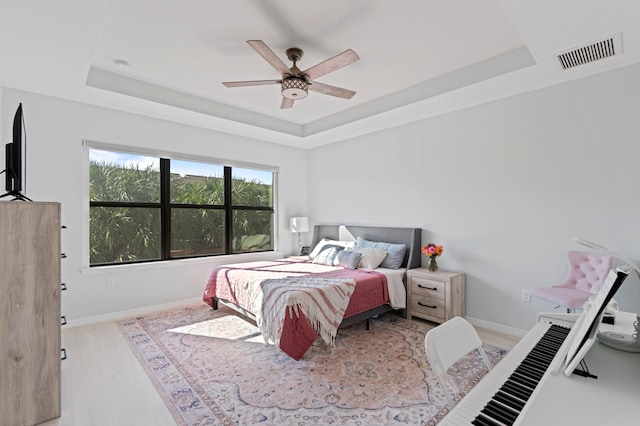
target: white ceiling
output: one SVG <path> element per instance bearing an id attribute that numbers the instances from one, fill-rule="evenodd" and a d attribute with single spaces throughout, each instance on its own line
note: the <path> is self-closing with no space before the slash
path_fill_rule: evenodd
<path id="1" fill-rule="evenodd" d="M 25 0 L 0 0 L 0 85 L 219 130 L 293 146 L 309 148 L 571 80 L 640 62 L 640 3 L 636 0 L 322 0 L 236 0 L 230 1 L 176 0 L 60 0 L 53 2 Z M 347 49 L 353 49 L 361 60 L 317 79 L 321 82 L 357 91 L 350 101 L 313 92 L 289 109 L 280 109 L 280 86 L 225 88 L 222 81 L 280 79 L 279 74 L 245 42 L 251 39 L 263 40 L 288 66 L 285 49 L 299 46 L 305 53 L 297 66 L 304 70 Z M 621 33 L 624 51 L 619 55 L 562 72 L 557 65 L 556 54 Z M 126 71 L 115 65 L 118 59 L 131 64 Z"/>

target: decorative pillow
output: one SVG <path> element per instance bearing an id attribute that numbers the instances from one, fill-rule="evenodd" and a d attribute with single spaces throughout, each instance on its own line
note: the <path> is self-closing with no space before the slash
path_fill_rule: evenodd
<path id="1" fill-rule="evenodd" d="M 351 251 L 342 250 L 337 253 L 336 258 L 333 265 L 338 265 L 348 269 L 356 269 L 362 256 L 362 253 Z"/>
<path id="2" fill-rule="evenodd" d="M 346 249 L 350 249 L 355 247 L 356 242 L 331 240 L 324 237 L 321 241 L 320 240 L 308 256 L 313 259 L 317 256 L 325 245 L 334 245 L 342 247 Z"/>
<path id="3" fill-rule="evenodd" d="M 361 253 L 361 258 L 358 264 L 358 268 L 370 270 L 376 269 L 383 261 L 387 255 L 385 251 L 378 249 L 370 247 L 355 247 L 352 251 L 357 253 Z"/>
<path id="4" fill-rule="evenodd" d="M 397 269 L 401 267 L 406 253 L 406 244 L 396 244 L 381 242 L 375 242 L 366 240 L 360 237 L 357 237 L 356 247 L 367 247 L 376 248 L 384 251 L 387 253 L 387 257 L 382 262 L 380 266 L 384 268 Z"/>
<path id="5" fill-rule="evenodd" d="M 333 266 L 337 255 L 343 251 L 343 247 L 338 245 L 332 245 L 328 244 L 323 246 L 319 253 L 313 258 L 313 263 L 318 264 Z"/>

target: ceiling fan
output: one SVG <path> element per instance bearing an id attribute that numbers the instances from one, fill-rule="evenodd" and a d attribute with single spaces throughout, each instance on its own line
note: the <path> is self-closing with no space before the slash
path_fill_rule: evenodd
<path id="1" fill-rule="evenodd" d="M 293 66 L 289 69 L 262 40 L 250 40 L 246 42 L 273 67 L 280 73 L 282 78 L 278 80 L 267 80 L 223 82 L 226 88 L 280 84 L 282 97 L 281 109 L 291 108 L 296 100 L 304 99 L 308 94 L 309 90 L 346 99 L 352 98 L 356 92 L 346 89 L 317 82 L 315 79 L 359 60 L 358 56 L 353 50 L 349 49 L 337 55 L 303 71 L 297 67 L 297 63 L 303 55 L 302 49 L 294 47 L 286 50 L 286 54 L 289 60 L 293 62 Z"/>

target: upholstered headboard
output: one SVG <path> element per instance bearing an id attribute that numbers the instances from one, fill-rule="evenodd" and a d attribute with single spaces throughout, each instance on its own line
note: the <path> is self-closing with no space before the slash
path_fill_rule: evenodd
<path id="1" fill-rule="evenodd" d="M 381 227 L 343 225 L 354 238 L 360 237 L 370 241 L 383 242 L 397 244 L 404 244 L 408 247 L 402 267 L 409 269 L 416 268 L 421 266 L 421 228 Z M 311 249 L 323 238 L 338 240 L 340 236 L 339 231 L 340 225 L 315 225 Z"/>

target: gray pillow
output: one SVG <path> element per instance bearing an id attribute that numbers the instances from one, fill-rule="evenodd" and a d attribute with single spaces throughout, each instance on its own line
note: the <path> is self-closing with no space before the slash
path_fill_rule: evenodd
<path id="1" fill-rule="evenodd" d="M 350 269 L 356 269 L 361 258 L 363 254 L 356 252 L 343 250 L 338 252 L 336 259 L 336 264 L 345 268 Z"/>
<path id="2" fill-rule="evenodd" d="M 387 252 L 387 256 L 380 265 L 380 267 L 392 269 L 399 269 L 402 265 L 406 251 L 406 244 L 397 244 L 381 242 L 375 242 L 366 240 L 358 236 L 356 244 L 356 247 L 365 247 L 376 248 Z"/>

